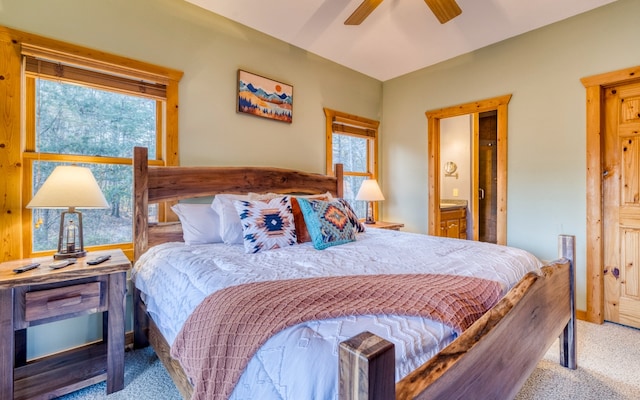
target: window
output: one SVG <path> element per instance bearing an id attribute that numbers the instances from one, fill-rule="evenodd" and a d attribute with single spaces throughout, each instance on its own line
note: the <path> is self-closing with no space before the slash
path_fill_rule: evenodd
<path id="1" fill-rule="evenodd" d="M 341 162 L 344 166 L 344 197 L 352 206 L 360 218 L 366 218 L 366 201 L 355 201 L 356 195 L 364 179 L 377 179 L 377 142 L 379 122 L 361 117 L 355 116 L 325 108 L 327 136 L 327 173 L 332 174 L 334 165 Z M 374 202 L 374 218 L 377 218 L 377 206 Z"/>
<path id="2" fill-rule="evenodd" d="M 84 246 L 119 247 L 129 251 L 132 247 L 132 158 L 134 145 L 148 147 L 152 165 L 175 165 L 177 158 L 168 163 L 162 154 L 177 154 L 177 118 L 167 119 L 167 103 L 176 100 L 167 94 L 169 86 L 178 82 L 146 70 L 121 67 L 132 61 L 123 59 L 122 65 L 112 59 L 108 63 L 22 44 L 26 114 L 25 122 L 26 138 L 23 155 L 24 173 L 23 206 L 27 204 L 57 165 L 74 164 L 90 167 L 110 206 L 107 210 L 83 210 Z M 31 227 L 23 245 L 26 255 L 54 251 L 57 247 L 60 213 L 65 210 L 49 209 L 34 209 L 25 216 L 26 225 Z M 156 207 L 160 219 L 164 216 L 163 207 Z"/>

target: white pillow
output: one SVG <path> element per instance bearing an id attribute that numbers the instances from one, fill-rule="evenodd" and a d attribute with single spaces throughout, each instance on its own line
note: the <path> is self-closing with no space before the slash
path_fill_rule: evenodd
<path id="1" fill-rule="evenodd" d="M 235 207 L 234 202 L 236 200 L 250 200 L 249 195 L 219 194 L 215 196 L 215 197 L 210 207 L 216 212 L 219 217 L 219 232 L 223 242 L 230 244 L 243 244 L 243 234 L 241 222 Z"/>
<path id="2" fill-rule="evenodd" d="M 217 213 L 211 208 L 210 204 L 199 204 L 179 203 L 171 207 L 178 216 L 182 225 L 183 234 L 183 238 L 186 244 L 195 244 L 218 243 L 223 241 L 219 232 L 220 220 Z"/>

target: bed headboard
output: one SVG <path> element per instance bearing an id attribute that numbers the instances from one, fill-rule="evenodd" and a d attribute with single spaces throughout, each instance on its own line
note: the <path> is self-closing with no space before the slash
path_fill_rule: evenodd
<path id="1" fill-rule="evenodd" d="M 148 165 L 148 149 L 141 147 L 135 147 L 133 161 L 133 188 L 134 198 L 133 223 L 134 261 L 146 251 L 150 244 L 156 244 L 172 240 L 182 240 L 182 231 L 161 225 L 150 227 L 148 217 L 148 204 L 209 196 L 224 193 L 244 194 L 249 192 L 260 193 L 270 192 L 275 193 L 318 194 L 330 192 L 337 197 L 343 197 L 343 164 L 335 164 L 335 176 L 330 176 L 287 169 L 264 167 L 188 167 L 174 166 L 164 167 Z"/>

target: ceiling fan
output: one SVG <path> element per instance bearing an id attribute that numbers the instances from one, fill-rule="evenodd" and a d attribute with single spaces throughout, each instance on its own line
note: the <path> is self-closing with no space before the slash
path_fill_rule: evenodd
<path id="1" fill-rule="evenodd" d="M 462 11 L 455 0 L 424 0 L 441 24 L 443 24 L 461 14 Z M 383 0 L 364 0 L 360 5 L 343 24 L 348 25 L 360 25 L 368 16 Z"/>

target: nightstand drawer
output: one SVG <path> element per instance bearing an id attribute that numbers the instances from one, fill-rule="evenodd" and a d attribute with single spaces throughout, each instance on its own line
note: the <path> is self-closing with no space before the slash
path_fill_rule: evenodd
<path id="1" fill-rule="evenodd" d="M 97 281 L 49 289 L 32 291 L 25 293 L 25 309 L 24 320 L 28 322 L 80 312 L 94 310 L 100 308 L 101 298 L 101 283 Z"/>

